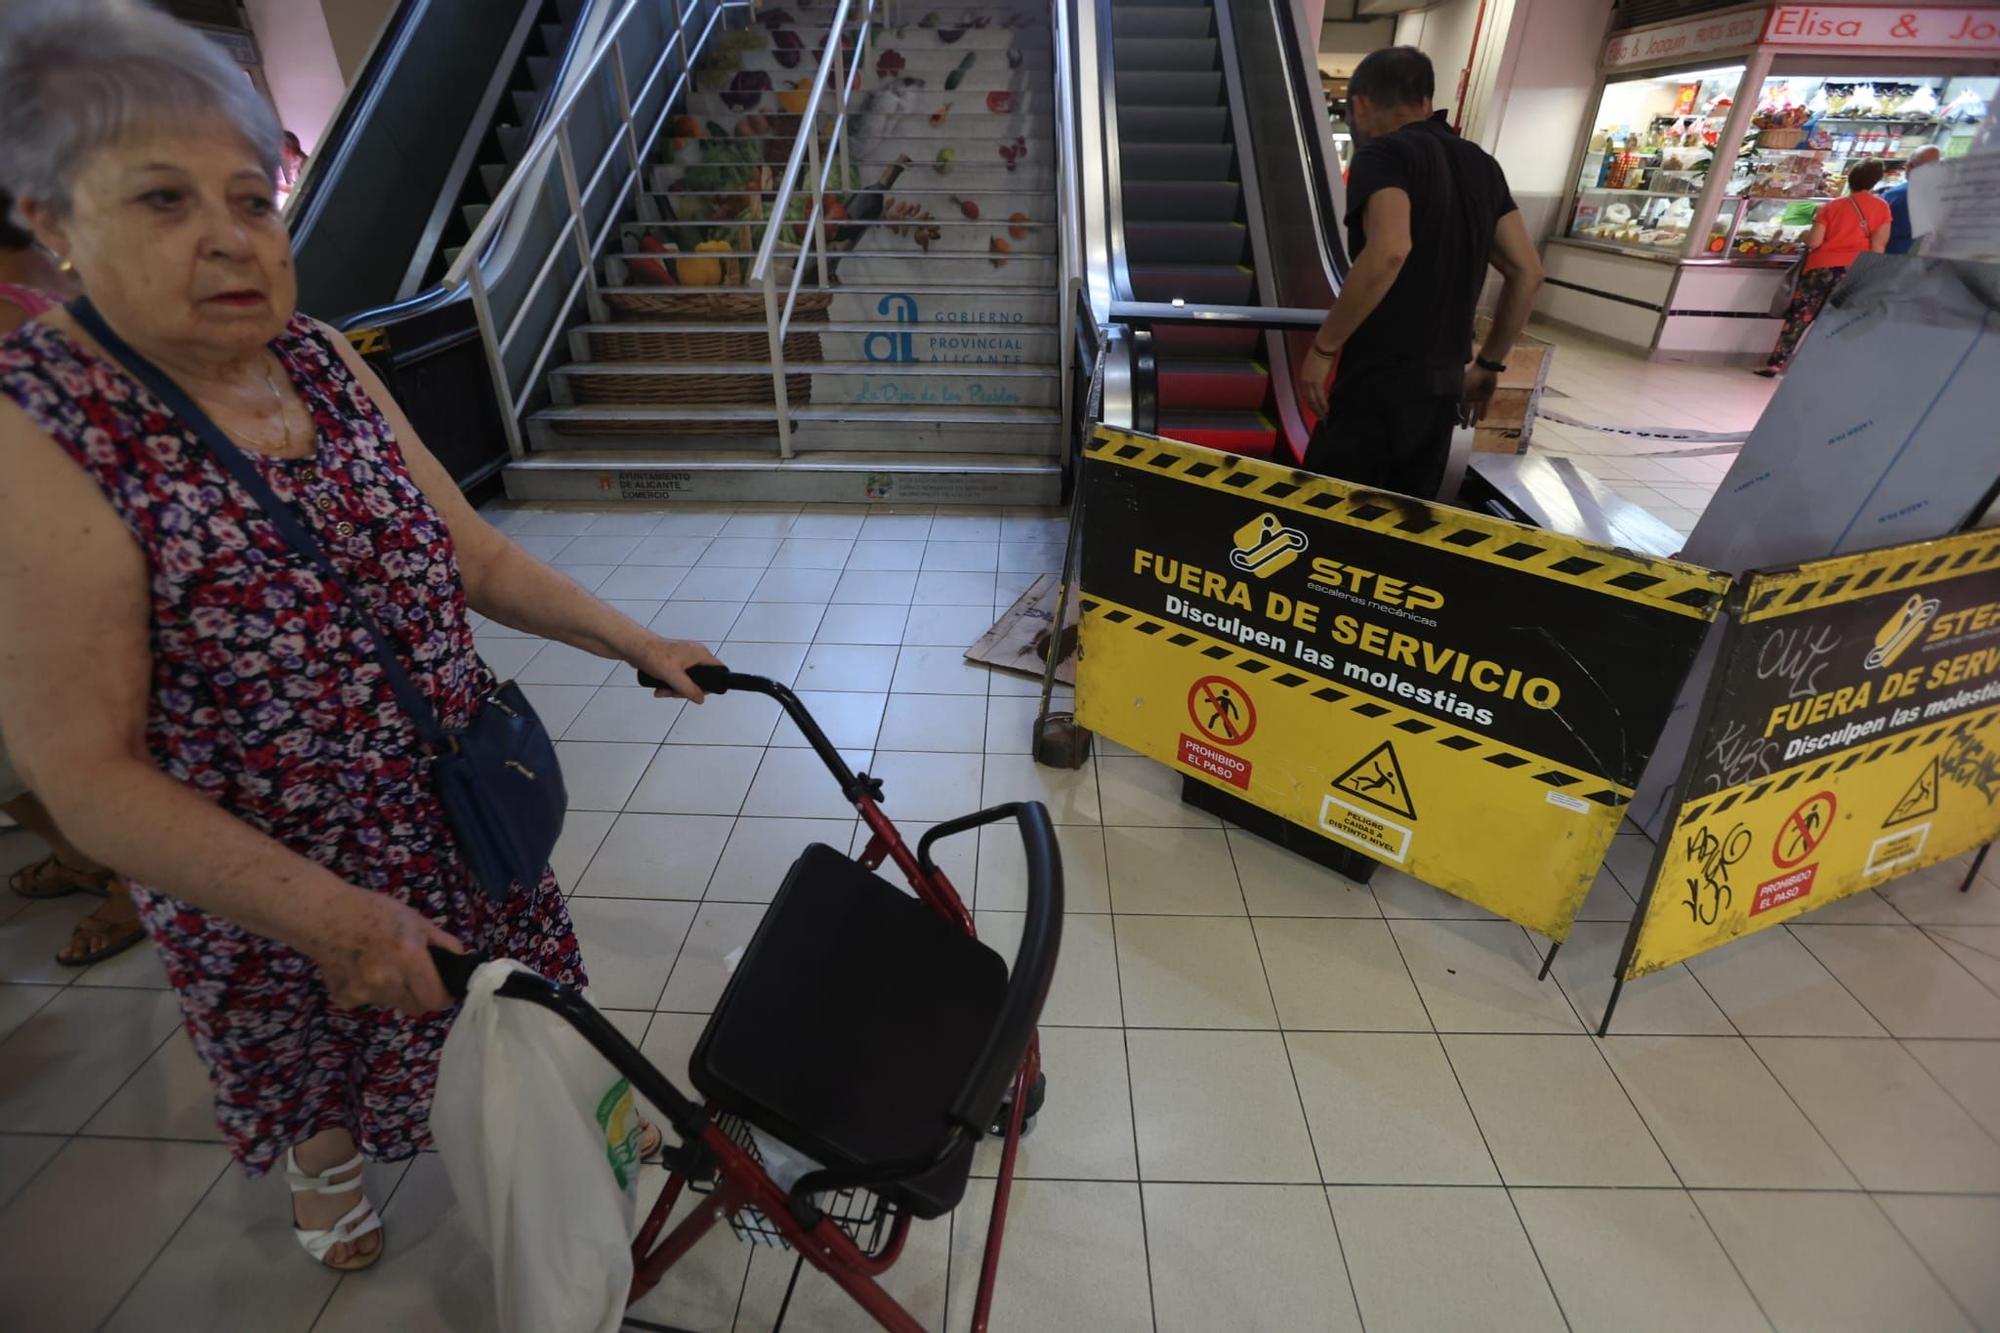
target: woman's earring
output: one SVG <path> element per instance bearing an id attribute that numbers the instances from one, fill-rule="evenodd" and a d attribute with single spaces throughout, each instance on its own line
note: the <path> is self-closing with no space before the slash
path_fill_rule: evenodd
<path id="1" fill-rule="evenodd" d="M 57 267 L 59 271 L 66 274 L 72 273 L 76 270 L 73 261 L 67 258 L 63 258 L 58 261 Z"/>

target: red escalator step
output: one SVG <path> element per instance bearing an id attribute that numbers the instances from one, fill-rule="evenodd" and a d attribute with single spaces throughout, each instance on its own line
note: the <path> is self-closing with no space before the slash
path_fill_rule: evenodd
<path id="1" fill-rule="evenodd" d="M 1263 406 L 1269 389 L 1269 371 L 1262 363 L 1248 359 L 1194 359 L 1162 358 L 1158 364 L 1159 399 L 1163 413 L 1183 408 L 1221 410 L 1234 409 L 1255 411 Z"/>
<path id="2" fill-rule="evenodd" d="M 1228 411 L 1174 410 L 1163 408 L 1160 414 L 1158 432 L 1162 436 L 1226 452 L 1266 459 L 1272 458 L 1277 453 L 1279 433 L 1278 426 L 1261 412 Z"/>

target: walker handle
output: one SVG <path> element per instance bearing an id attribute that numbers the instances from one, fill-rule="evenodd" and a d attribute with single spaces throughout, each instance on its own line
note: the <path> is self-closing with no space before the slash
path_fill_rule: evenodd
<path id="1" fill-rule="evenodd" d="M 687 667 L 686 673 L 690 680 L 707 695 L 719 695 L 727 693 L 738 685 L 740 678 L 723 666 L 703 663 Z M 673 687 L 663 680 L 640 669 L 638 673 L 638 682 L 642 687 L 673 692 Z"/>
<path id="2" fill-rule="evenodd" d="M 472 952 L 458 955 L 433 944 L 428 950 L 445 990 L 457 1001 L 465 998 L 473 972 L 487 960 L 483 954 Z"/>

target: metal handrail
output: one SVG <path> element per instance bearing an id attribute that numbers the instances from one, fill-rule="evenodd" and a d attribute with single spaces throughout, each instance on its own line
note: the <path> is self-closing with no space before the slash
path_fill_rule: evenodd
<path id="1" fill-rule="evenodd" d="M 783 348 L 811 252 L 817 251 L 818 287 L 829 289 L 825 209 L 829 172 L 837 166 L 846 174 L 845 136 L 851 95 L 867 56 L 871 30 L 876 19 L 876 0 L 863 0 L 854 36 L 854 55 L 839 81 L 838 104 L 824 150 L 820 141 L 820 117 L 831 74 L 838 69 L 846 47 L 849 14 L 855 0 L 839 0 L 800 121 L 800 130 L 774 194 L 749 279 L 752 285 L 762 286 L 773 383 L 773 397 L 780 458 L 793 458 L 791 413 Z M 775 258 L 802 169 L 808 171 L 812 183 L 811 204 L 800 224 L 800 238 L 781 310 L 777 293 Z"/>
<path id="2" fill-rule="evenodd" d="M 1071 0 L 1051 0 L 1052 46 L 1055 60 L 1057 209 L 1059 225 L 1059 375 L 1062 439 L 1070 440 L 1076 404 L 1072 372 L 1076 338 L 1075 316 L 1078 293 L 1084 282 L 1078 263 L 1081 241 L 1080 209 L 1076 207 L 1080 167 L 1076 142 L 1077 132 L 1069 8 Z"/>

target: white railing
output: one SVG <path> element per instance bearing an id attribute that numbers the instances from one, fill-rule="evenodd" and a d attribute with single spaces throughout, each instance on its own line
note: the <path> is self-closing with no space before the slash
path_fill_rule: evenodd
<path id="1" fill-rule="evenodd" d="M 857 0 L 839 0 L 801 118 L 800 131 L 770 205 L 749 282 L 761 287 L 765 311 L 780 458 L 793 458 L 791 413 L 783 348 L 812 252 L 817 261 L 817 287 L 827 289 L 831 284 L 828 262 L 825 208 L 830 172 L 837 170 L 844 190 L 849 180 L 846 130 L 851 99 L 861 70 L 865 67 L 873 24 L 877 22 L 876 0 L 860 0 L 860 15 L 854 20 L 853 57 L 843 65 L 849 39 L 849 15 Z M 803 170 L 810 183 L 811 206 L 798 226 L 799 239 L 791 256 L 791 272 L 781 306 L 778 292 L 779 244 L 788 227 L 787 216 Z M 837 100 L 824 147 L 819 134 L 823 102 L 837 73 Z"/>
<path id="2" fill-rule="evenodd" d="M 520 421 L 580 294 L 596 322 L 607 319 L 594 258 L 623 218 L 628 199 L 642 220 L 655 212 L 646 192 L 646 170 L 656 141 L 692 82 L 693 67 L 728 10 L 751 8 L 744 0 L 628 0 L 605 30 L 599 45 L 569 81 L 543 125 L 446 273 L 446 288 L 468 287 L 513 458 L 525 456 Z M 496 285 L 505 282 L 515 256 L 493 263 L 503 227 L 524 225 L 518 212 L 544 195 L 552 156 L 560 169 L 562 222 L 526 286 L 496 303 Z M 509 369 L 509 352 L 545 306 L 541 297 L 567 252 L 575 256 L 575 271 L 555 306 L 544 336 L 518 379 Z M 581 109 L 604 106 L 584 100 L 608 91 L 615 106 L 615 120 L 586 177 L 579 174 L 574 133 Z M 635 95 L 629 87 L 625 51 L 654 38 L 659 46 Z M 621 157 L 623 174 L 601 208 L 602 222 L 592 231 L 589 203 Z M 672 66 L 677 72 L 643 135 L 634 110 L 646 107 Z M 689 20 L 705 13 L 697 31 L 690 35 Z"/>

